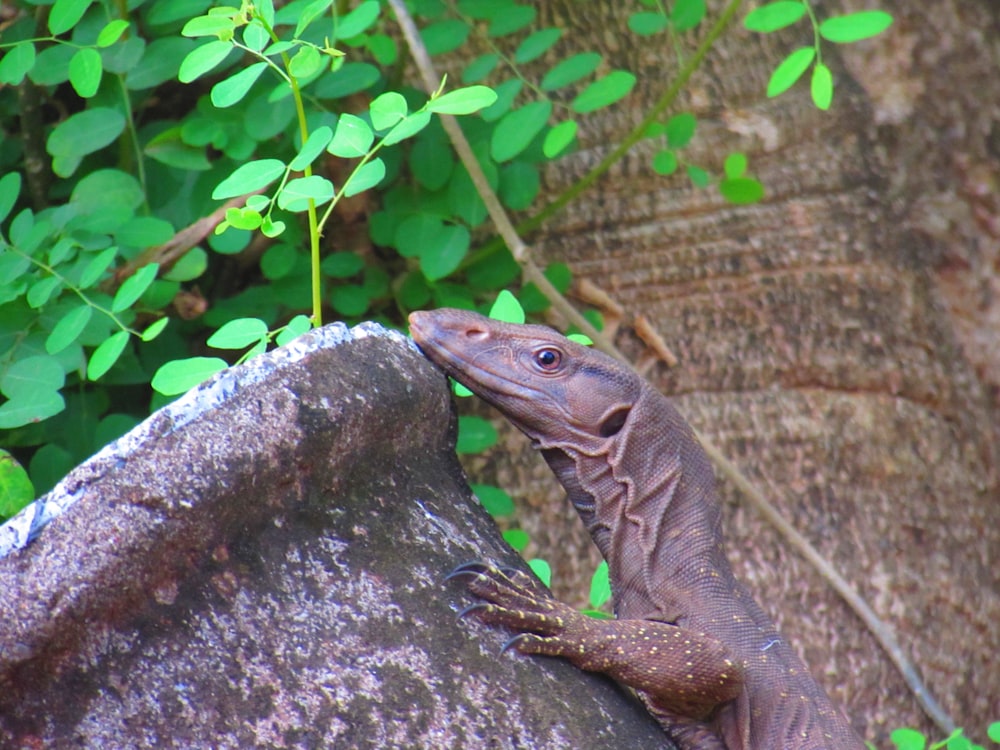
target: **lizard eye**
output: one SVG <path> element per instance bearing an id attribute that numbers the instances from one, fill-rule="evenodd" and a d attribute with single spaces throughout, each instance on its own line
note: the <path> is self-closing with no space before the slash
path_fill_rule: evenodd
<path id="1" fill-rule="evenodd" d="M 549 372 L 555 371 L 560 366 L 562 357 L 561 352 L 554 348 L 547 347 L 539 350 L 534 354 L 534 359 L 537 365 L 543 370 Z"/>

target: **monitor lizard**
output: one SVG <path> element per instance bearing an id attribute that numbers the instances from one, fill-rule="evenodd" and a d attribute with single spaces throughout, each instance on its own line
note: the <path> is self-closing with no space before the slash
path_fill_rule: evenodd
<path id="1" fill-rule="evenodd" d="M 486 601 L 466 608 L 484 621 L 520 631 L 509 644 L 522 653 L 562 656 L 585 670 L 603 672 L 633 689 L 666 731 L 684 750 L 861 750 L 865 745 L 733 572 L 724 549 L 720 506 L 711 464 L 693 432 L 668 399 L 626 367 L 606 355 L 576 343 L 543 326 L 503 323 L 469 311 L 443 309 L 410 314 L 410 333 L 424 353 L 443 370 L 499 410 L 532 441 L 557 476 L 607 562 L 616 619 L 594 619 L 556 600 L 527 574 L 479 562 L 461 566 L 455 573 L 470 576 L 469 590 Z"/>

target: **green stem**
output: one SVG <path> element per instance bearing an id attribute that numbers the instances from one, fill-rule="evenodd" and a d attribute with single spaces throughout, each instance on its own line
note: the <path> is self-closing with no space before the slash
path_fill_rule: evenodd
<path id="1" fill-rule="evenodd" d="M 314 199 L 308 199 L 307 218 L 309 230 L 311 275 L 312 323 L 316 328 L 322 325 L 322 291 L 320 267 L 320 239 L 321 233 Z M 290 71 L 290 59 L 284 51 L 280 53 L 285 72 L 276 67 L 281 75 L 290 85 L 295 106 L 302 145 L 307 142 L 309 134 L 302 94 L 297 79 Z M 279 38 L 274 30 L 262 16 L 255 11 L 254 15 L 260 22 L 274 42 L 278 42 Z M 312 175 L 311 165 L 307 165 L 302 172 L 307 177 Z M 274 65 L 271 60 L 255 52 L 253 53 L 266 60 L 269 64 Z"/>

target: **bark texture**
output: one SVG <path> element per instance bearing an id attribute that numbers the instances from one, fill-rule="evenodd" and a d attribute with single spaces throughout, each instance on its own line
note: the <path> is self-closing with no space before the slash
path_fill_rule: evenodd
<path id="1" fill-rule="evenodd" d="M 275 748 L 670 747 L 656 723 L 615 685 L 560 661 L 498 654 L 508 635 L 470 620 L 456 621 L 456 612 L 471 601 L 461 582 L 443 580 L 461 562 L 483 558 L 507 565 L 520 564 L 468 490 L 454 456 L 454 426 L 444 377 L 403 339 L 375 326 L 348 330 L 339 324 L 311 333 L 276 352 L 229 371 L 160 412 L 73 472 L 48 498 L 68 506 L 29 546 L 0 560 L 0 746 L 15 748 Z"/>
<path id="2" fill-rule="evenodd" d="M 990 389 L 996 386 L 996 198 L 988 192 L 997 179 L 997 8 L 989 2 L 945 2 L 929 6 L 890 0 L 878 3 L 898 18 L 886 36 L 846 48 L 824 45 L 824 60 L 834 68 L 837 95 L 829 113 L 815 111 L 804 83 L 775 100 L 763 96 L 770 72 L 788 51 L 813 42 L 804 26 L 764 37 L 734 26 L 711 53 L 675 111 L 695 111 L 700 129 L 685 158 L 719 172 L 726 152 L 743 150 L 768 193 L 761 205 L 728 206 L 714 190 L 693 190 L 684 176 L 662 178 L 649 167 L 658 143 L 642 143 L 593 189 L 552 220 L 533 244 L 545 261 L 566 261 L 577 275 L 597 283 L 631 314 L 645 314 L 681 361 L 677 368 L 656 367 L 649 375 L 698 429 L 720 446 L 846 576 L 893 627 L 935 694 L 969 734 L 982 740 L 986 724 L 1000 716 L 1000 503 L 997 424 Z M 909 724 L 935 734 L 901 679 L 865 628 L 820 578 L 723 483 L 729 551 L 737 571 L 861 732 L 882 747 L 891 728 Z M 569 28 L 573 50 L 601 49 L 611 66 L 634 71 L 640 80 L 628 106 L 585 121 L 580 152 L 548 172 L 545 190 L 552 194 L 578 178 L 623 138 L 667 87 L 678 66 L 662 36 L 643 41 L 626 31 L 627 3 L 545 3 L 542 22 Z M 500 450 L 518 456 L 483 469 L 540 509 L 536 523 L 525 519 L 542 555 L 554 558 L 558 594 L 578 597 L 597 558 L 586 535 L 541 465 L 514 436 Z M 859 3 L 814 3 L 821 18 L 860 8 Z M 638 356 L 643 346 L 626 332 L 618 342 Z M 709 17 L 723 4 L 709 2 Z"/>

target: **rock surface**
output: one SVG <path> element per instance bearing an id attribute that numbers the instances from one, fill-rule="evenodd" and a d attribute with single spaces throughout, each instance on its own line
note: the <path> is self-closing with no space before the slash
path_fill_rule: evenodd
<path id="1" fill-rule="evenodd" d="M 0 744 L 5 747 L 364 748 L 668 747 L 666 738 L 641 708 L 611 683 L 555 660 L 498 654 L 508 635 L 455 615 L 470 599 L 460 582 L 442 580 L 457 564 L 479 558 L 520 565 L 471 494 L 454 456 L 454 422 L 444 378 L 403 337 L 368 324 L 351 330 L 336 324 L 308 334 L 280 350 L 225 372 L 164 409 L 71 473 L 46 499 L 46 507 L 60 510 L 30 544 L 0 559 Z"/>

